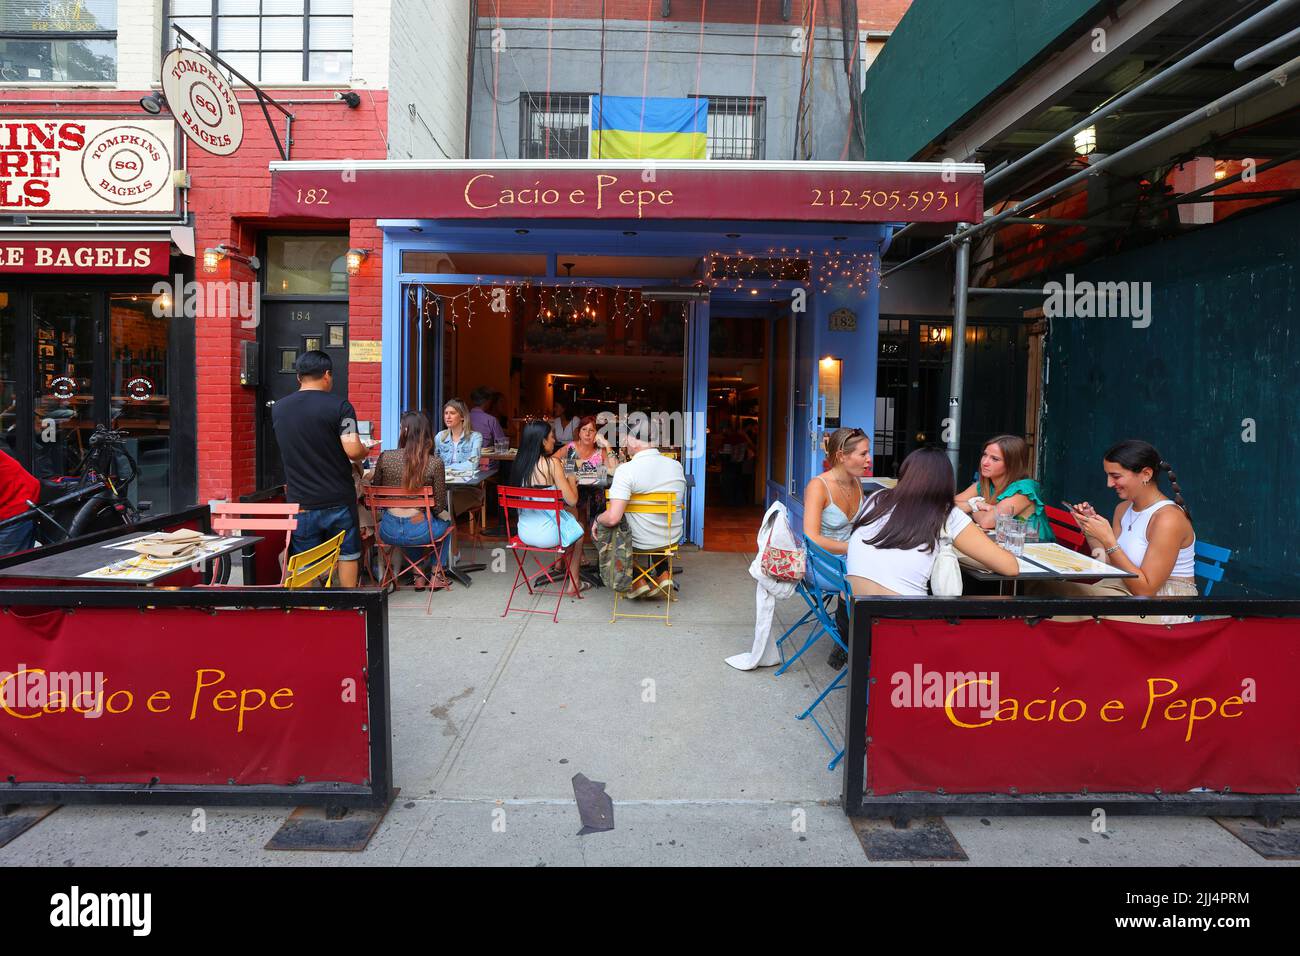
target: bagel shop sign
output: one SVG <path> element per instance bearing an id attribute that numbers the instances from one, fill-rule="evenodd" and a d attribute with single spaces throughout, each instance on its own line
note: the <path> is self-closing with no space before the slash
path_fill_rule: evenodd
<path id="1" fill-rule="evenodd" d="M 174 214 L 177 210 L 177 191 L 173 182 L 176 137 L 174 120 L 136 117 L 63 117 L 56 118 L 34 117 L 7 117 L 0 120 L 0 214 L 37 216 L 49 214 Z"/>
<path id="2" fill-rule="evenodd" d="M 15 240 L 0 239 L 0 274 L 133 275 L 163 275 L 169 271 L 169 242 L 124 240 L 115 241 Z"/>

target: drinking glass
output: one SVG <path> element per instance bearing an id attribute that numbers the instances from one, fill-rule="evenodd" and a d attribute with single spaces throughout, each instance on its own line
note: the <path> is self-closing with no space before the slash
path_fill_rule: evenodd
<path id="1" fill-rule="evenodd" d="M 1006 547 L 1006 535 L 1008 523 L 1012 519 L 1011 515 L 999 514 L 996 516 L 995 535 L 995 541 L 999 547 Z"/>
<path id="2" fill-rule="evenodd" d="M 1006 532 L 1006 548 L 1010 553 L 1019 557 L 1023 556 L 1027 523 L 1015 518 L 1010 518 Z"/>

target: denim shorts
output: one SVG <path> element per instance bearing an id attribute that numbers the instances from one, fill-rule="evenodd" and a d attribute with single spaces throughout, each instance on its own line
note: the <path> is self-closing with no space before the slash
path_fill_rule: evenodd
<path id="1" fill-rule="evenodd" d="M 355 509 L 349 505 L 330 508 L 298 511 L 297 517 L 297 527 L 292 534 L 291 554 L 301 553 L 328 541 L 341 532 L 345 532 L 339 557 L 339 561 L 352 561 L 360 559 L 360 538 Z"/>

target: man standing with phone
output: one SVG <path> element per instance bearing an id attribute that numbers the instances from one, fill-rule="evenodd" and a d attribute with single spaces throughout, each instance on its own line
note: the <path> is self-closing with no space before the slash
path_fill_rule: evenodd
<path id="1" fill-rule="evenodd" d="M 352 463 L 365 459 L 368 450 L 358 433 L 355 409 L 346 398 L 331 394 L 333 385 L 332 360 L 324 351 L 304 351 L 295 364 L 300 390 L 276 402 L 272 409 L 273 426 L 286 477 L 287 500 L 300 506 L 290 548 L 291 555 L 306 551 L 344 532 L 338 566 L 338 579 L 341 587 L 356 588 L 359 578 L 360 538 Z"/>

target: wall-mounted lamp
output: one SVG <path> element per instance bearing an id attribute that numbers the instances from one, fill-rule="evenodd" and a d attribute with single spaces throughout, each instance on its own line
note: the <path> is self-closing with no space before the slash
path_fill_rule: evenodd
<path id="1" fill-rule="evenodd" d="M 334 95 L 335 99 L 344 103 L 350 108 L 354 109 L 360 106 L 361 100 L 360 95 L 354 91 L 346 91 L 344 92 L 336 92 Z"/>
<path id="2" fill-rule="evenodd" d="M 205 248 L 203 255 L 203 268 L 205 273 L 211 274 L 217 272 L 219 264 L 222 260 L 228 258 L 246 265 L 254 272 L 260 271 L 260 260 L 255 256 L 249 256 L 224 244 L 220 244 L 215 247 Z"/>
<path id="3" fill-rule="evenodd" d="M 348 250 L 346 254 L 346 271 L 349 276 L 354 276 L 359 275 L 363 261 L 368 257 L 369 250 L 353 248 Z"/>
<path id="4" fill-rule="evenodd" d="M 1076 153 L 1081 156 L 1084 156 L 1094 152 L 1097 147 L 1097 132 L 1095 126 L 1090 126 L 1074 134 L 1074 145 Z"/>
<path id="5" fill-rule="evenodd" d="M 139 99 L 139 104 L 143 111 L 152 115 L 159 115 L 166 104 L 166 100 L 160 92 L 155 91 Z"/>

